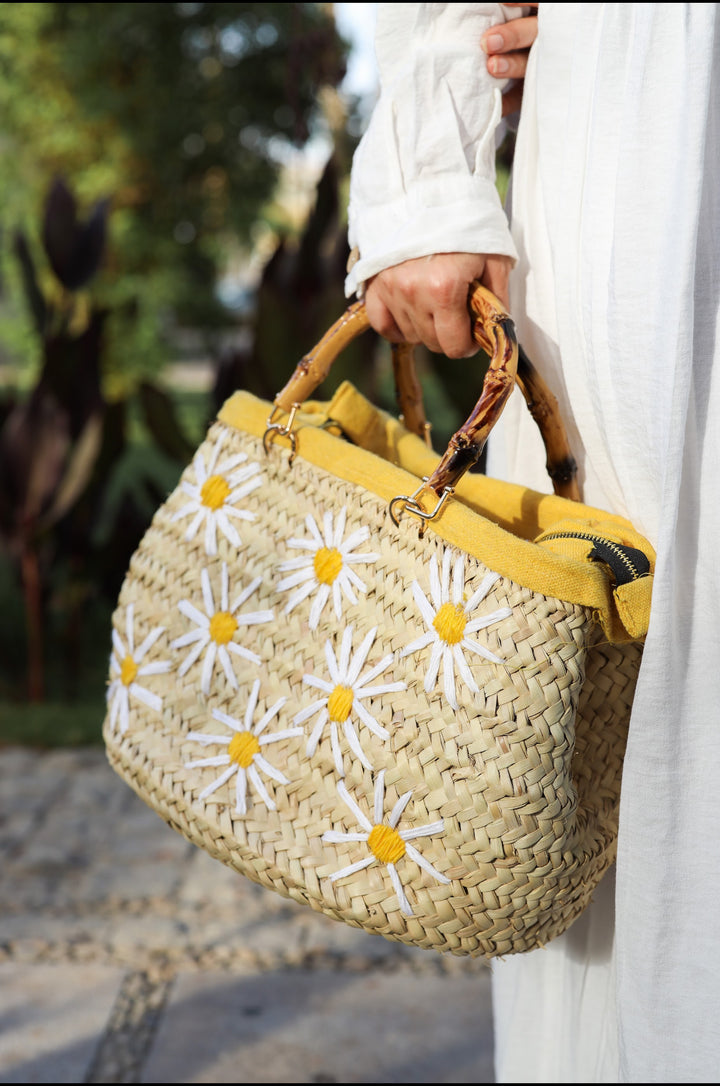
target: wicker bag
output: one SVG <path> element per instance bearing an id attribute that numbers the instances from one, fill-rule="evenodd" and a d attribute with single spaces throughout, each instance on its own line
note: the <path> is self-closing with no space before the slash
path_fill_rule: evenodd
<path id="1" fill-rule="evenodd" d="M 160 816 L 193 843 L 252 880 L 338 920 L 407 944 L 474 956 L 507 955 L 540 947 L 567 929 L 587 904 L 615 854 L 620 780 L 629 714 L 648 620 L 654 553 L 627 521 L 574 501 L 574 474 L 554 401 L 516 345 L 512 321 L 489 292 L 476 285 L 469 295 L 475 337 L 491 357 L 480 400 L 441 458 L 431 449 L 409 347 L 394 350 L 401 418 L 380 411 L 345 381 L 329 403 L 309 399 L 341 349 L 368 326 L 362 302 L 351 306 L 296 369 L 273 405 L 239 391 L 226 402 L 174 491 L 157 511 L 131 562 L 115 612 L 104 738 L 111 765 Z M 470 471 L 515 382 L 519 385 L 543 433 L 556 493 L 548 496 Z"/>

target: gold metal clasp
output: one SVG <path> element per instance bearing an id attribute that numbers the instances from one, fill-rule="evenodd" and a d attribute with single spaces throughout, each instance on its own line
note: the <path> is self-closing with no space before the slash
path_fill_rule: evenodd
<path id="1" fill-rule="evenodd" d="M 445 487 L 442 494 L 438 499 L 433 510 L 429 512 L 422 508 L 418 500 L 421 493 L 431 489 L 427 487 L 428 477 L 424 477 L 423 482 L 411 496 L 399 495 L 392 499 L 389 504 L 389 513 L 394 524 L 399 527 L 400 509 L 419 518 L 421 522 L 419 535 L 422 539 L 426 523 L 436 518 L 440 513 L 447 500 L 454 492 L 454 487 Z"/>
<path id="2" fill-rule="evenodd" d="M 264 450 L 268 455 L 270 442 L 277 436 L 287 437 L 290 442 L 291 450 L 289 464 L 292 465 L 297 449 L 297 441 L 296 434 L 292 429 L 296 414 L 301 405 L 297 403 L 293 403 L 285 425 L 273 421 L 276 414 L 280 409 L 276 404 L 267 420 L 265 433 L 262 438 Z"/>

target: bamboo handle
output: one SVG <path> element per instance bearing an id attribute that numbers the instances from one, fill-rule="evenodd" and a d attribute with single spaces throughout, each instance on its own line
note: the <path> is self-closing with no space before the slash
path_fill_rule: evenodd
<path id="1" fill-rule="evenodd" d="M 547 454 L 546 466 L 556 494 L 576 500 L 581 499 L 576 477 L 577 467 L 571 452 L 556 399 L 516 341 L 513 320 L 495 296 L 479 283 L 472 283 L 468 296 L 468 306 L 475 340 L 491 358 L 480 397 L 463 425 L 452 437 L 434 472 L 424 483 L 438 497 L 452 489 L 469 468 L 479 460 L 490 432 L 497 421 L 515 384 L 519 387 L 541 433 Z M 289 380 L 274 401 L 275 409 L 290 414 L 312 394 L 328 375 L 335 359 L 352 340 L 370 327 L 363 302 L 354 302 L 329 329 L 314 348 L 300 360 Z M 425 416 L 421 388 L 415 373 L 413 348 L 409 343 L 392 346 L 393 365 L 398 401 L 406 427 L 428 441 L 429 426 Z"/>

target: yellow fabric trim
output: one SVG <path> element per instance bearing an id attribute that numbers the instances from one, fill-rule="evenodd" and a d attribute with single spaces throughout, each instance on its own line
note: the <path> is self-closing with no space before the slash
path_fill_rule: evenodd
<path id="1" fill-rule="evenodd" d="M 614 533 L 612 538 L 644 550 L 654 570 L 655 552 L 625 519 L 585 505 L 474 474 L 466 474 L 436 520 L 428 523 L 428 530 L 475 557 L 491 569 L 536 592 L 591 608 L 596 612 L 608 639 L 614 643 L 643 638 L 647 630 L 653 576 L 632 583 L 632 592 L 622 592 L 618 601 L 604 567 L 573 553 L 554 553 L 550 548 L 533 542 L 537 537 L 571 521 L 575 529 Z M 388 502 L 398 495 L 410 495 L 437 465 L 439 457 L 397 420 L 373 405 L 348 382 L 344 382 L 330 402 L 309 401 L 296 416 L 297 455 L 336 476 L 366 489 Z M 246 392 L 236 392 L 225 402 L 218 416 L 221 422 L 259 438 L 264 435 L 273 406 Z M 417 519 L 407 514 L 397 530 L 388 516 L 388 532 L 417 531 Z M 337 421 L 349 440 L 338 436 L 322 424 Z"/>
<path id="2" fill-rule="evenodd" d="M 642 639 L 647 633 L 650 615 L 650 611 L 652 587 L 652 576 L 620 586 L 614 592 L 614 596 L 619 615 L 623 624 L 631 638 Z"/>

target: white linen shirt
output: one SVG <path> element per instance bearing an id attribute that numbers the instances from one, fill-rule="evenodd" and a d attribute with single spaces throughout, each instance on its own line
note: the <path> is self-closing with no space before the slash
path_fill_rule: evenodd
<path id="1" fill-rule="evenodd" d="M 523 13 L 500 4 L 378 4 L 375 46 L 379 73 L 379 95 L 370 123 L 354 155 L 348 210 L 349 245 L 360 254 L 346 281 L 346 294 L 362 293 L 362 284 L 379 271 L 408 259 L 439 252 L 488 252 L 516 257 L 516 251 L 496 187 L 495 153 L 502 112 L 501 93 L 508 83 L 489 76 L 480 44 L 482 33 L 493 25 Z"/>

